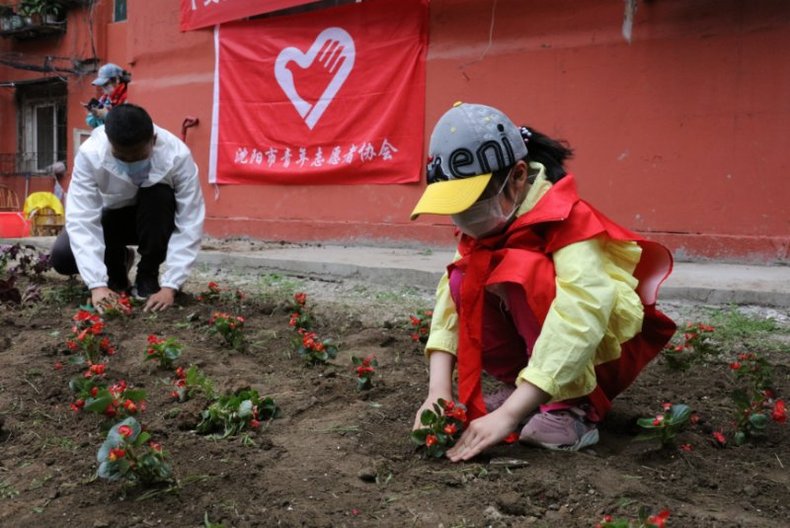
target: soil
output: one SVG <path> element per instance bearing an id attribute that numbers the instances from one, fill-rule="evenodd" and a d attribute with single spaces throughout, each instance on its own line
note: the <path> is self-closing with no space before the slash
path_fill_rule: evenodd
<path id="1" fill-rule="evenodd" d="M 639 507 L 672 511 L 667 527 L 781 527 L 790 519 L 790 435 L 788 427 L 770 423 L 767 437 L 740 446 L 715 447 L 710 432 L 728 426 L 732 412 L 729 350 L 718 360 L 683 373 L 672 372 L 658 359 L 616 403 L 601 430 L 601 443 L 580 453 L 554 452 L 517 445 L 498 446 L 469 464 L 422 459 L 407 438 L 415 413 L 426 393 L 427 372 L 423 354 L 409 338 L 408 317 L 414 308 L 430 307 L 430 292 L 381 290 L 369 284 L 271 276 L 233 276 L 226 270 L 201 270 L 187 289 L 198 293 L 204 280 L 231 281 L 249 293 L 243 308 L 199 303 L 190 295 L 181 295 L 175 308 L 154 316 L 137 311 L 129 318 L 109 321 L 106 328 L 120 351 L 109 360 L 108 376 L 147 390 L 148 406 L 140 420 L 170 456 L 181 487 L 154 493 L 96 479 L 96 453 L 102 441 L 99 416 L 70 411 L 69 379 L 82 371 L 77 366 L 52 367 L 70 358 L 64 345 L 78 301 L 63 302 L 64 280 L 48 277 L 49 301 L 29 307 L 0 307 L 0 526 L 73 527 L 198 527 L 220 522 L 227 527 L 278 526 L 488 526 L 593 527 L 605 513 L 636 520 Z M 223 391 L 249 386 L 276 400 L 284 415 L 251 435 L 255 445 L 245 445 L 240 438 L 212 439 L 189 430 L 200 410 L 200 402 L 176 403 L 169 398 L 171 374 L 142 361 L 148 333 L 177 337 L 186 347 L 178 365 L 197 364 Z M 338 340 L 341 354 L 327 366 L 306 367 L 291 353 L 289 319 L 290 292 L 306 291 L 318 322 L 318 334 Z M 658 412 L 662 401 L 686 402 L 702 416 L 701 424 L 682 433 L 679 442 L 693 444 L 693 451 L 659 450 L 656 444 L 636 441 L 635 419 Z M 248 352 L 230 351 L 204 329 L 212 308 L 232 310 L 247 317 Z M 357 391 L 349 357 L 374 353 L 380 364 L 372 391 Z M 786 349 L 768 351 L 779 394 L 790 395 Z M 669 312 L 681 321 L 693 315 L 693 305 L 669 305 Z"/>

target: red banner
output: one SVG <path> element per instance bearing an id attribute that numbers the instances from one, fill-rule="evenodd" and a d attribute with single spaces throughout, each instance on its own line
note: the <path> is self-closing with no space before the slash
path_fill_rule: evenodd
<path id="1" fill-rule="evenodd" d="M 209 182 L 223 184 L 385 184 L 418 182 L 422 168 L 425 91 L 425 56 L 427 48 L 427 0 L 375 0 L 299 15 L 228 24 L 217 28 L 214 107 Z"/>
<path id="2" fill-rule="evenodd" d="M 180 0 L 180 30 L 184 31 L 208 27 L 218 24 L 241 19 L 256 15 L 288 8 L 298 5 L 310 3 L 315 0 Z"/>

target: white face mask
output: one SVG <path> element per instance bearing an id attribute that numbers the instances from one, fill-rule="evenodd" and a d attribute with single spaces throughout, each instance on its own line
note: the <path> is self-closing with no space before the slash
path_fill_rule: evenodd
<path id="1" fill-rule="evenodd" d="M 503 213 L 499 199 L 509 179 L 509 174 L 496 194 L 489 198 L 478 201 L 465 211 L 451 216 L 452 221 L 462 232 L 471 237 L 477 239 L 500 232 L 505 227 L 516 212 L 516 203 L 508 214 Z"/>
<path id="2" fill-rule="evenodd" d="M 119 172 L 126 175 L 136 185 L 140 185 L 147 180 L 151 167 L 151 161 L 150 157 L 145 159 L 133 162 L 126 162 L 116 159 L 115 160 L 116 166 Z"/>
<path id="3" fill-rule="evenodd" d="M 112 84 L 108 82 L 108 83 L 102 86 L 102 89 L 105 94 L 110 95 L 114 91 L 114 87 Z"/>

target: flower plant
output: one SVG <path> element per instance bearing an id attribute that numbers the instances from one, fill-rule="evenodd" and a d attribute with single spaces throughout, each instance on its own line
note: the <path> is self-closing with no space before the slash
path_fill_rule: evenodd
<path id="1" fill-rule="evenodd" d="M 127 317 L 131 315 L 133 310 L 132 299 L 124 293 L 122 293 L 118 298 L 108 302 L 102 306 L 102 314 L 103 318 L 108 320 L 124 316 Z"/>
<path id="2" fill-rule="evenodd" d="M 467 420 L 466 409 L 462 404 L 440 399 L 432 405 L 434 410 L 426 409 L 421 413 L 420 420 L 422 427 L 411 432 L 411 440 L 421 448 L 427 457 L 442 458 L 447 450 L 453 446 L 460 437 Z"/>
<path id="3" fill-rule="evenodd" d="M 237 316 L 221 312 L 214 312 L 209 321 L 210 331 L 221 336 L 229 347 L 238 351 L 244 351 L 246 348 L 246 341 L 243 332 L 245 320 L 243 316 Z"/>
<path id="4" fill-rule="evenodd" d="M 196 300 L 203 302 L 214 303 L 220 300 L 221 291 L 222 291 L 218 283 L 212 281 L 207 284 L 207 289 L 200 293 L 196 296 Z"/>
<path id="5" fill-rule="evenodd" d="M 161 367 L 169 369 L 173 367 L 173 362 L 181 356 L 183 345 L 179 343 L 176 339 L 171 337 L 165 338 L 161 338 L 155 335 L 149 335 L 147 339 L 148 344 L 145 356 L 145 361 L 158 361 Z"/>
<path id="6" fill-rule="evenodd" d="M 603 519 L 595 525 L 595 528 L 665 528 L 668 519 L 670 515 L 670 511 L 665 509 L 656 514 L 651 515 L 646 507 L 642 507 L 639 511 L 639 516 L 638 521 L 633 521 L 626 519 L 614 519 L 612 515 L 604 515 Z"/>
<path id="7" fill-rule="evenodd" d="M 298 292 L 294 294 L 293 299 L 292 311 L 288 325 L 298 331 L 302 329 L 306 330 L 310 330 L 312 326 L 312 316 L 306 304 L 307 300 L 307 294 L 303 292 Z"/>
<path id="8" fill-rule="evenodd" d="M 146 410 L 145 400 L 146 396 L 145 390 L 129 388 L 125 380 L 121 380 L 108 387 L 98 384 L 90 388 L 90 396 L 84 399 L 83 411 L 102 414 L 109 418 L 122 418 L 136 415 Z"/>
<path id="9" fill-rule="evenodd" d="M 690 408 L 684 404 L 672 404 L 667 402 L 662 404 L 663 412 L 652 417 L 642 418 L 638 419 L 637 424 L 644 430 L 637 438 L 641 440 L 658 440 L 662 448 L 674 445 L 677 434 L 688 425 L 692 412 Z"/>
<path id="10" fill-rule="evenodd" d="M 309 365 L 324 364 L 337 356 L 337 347 L 331 339 L 320 339 L 316 333 L 300 328 L 292 342 L 294 347 L 301 358 Z"/>
<path id="11" fill-rule="evenodd" d="M 702 323 L 687 323 L 682 332 L 683 344 L 670 344 L 665 347 L 663 351 L 663 356 L 668 366 L 674 370 L 687 370 L 692 364 L 702 360 L 707 356 L 716 354 L 719 350 L 712 338 L 715 328 L 712 326 Z"/>
<path id="12" fill-rule="evenodd" d="M 219 397 L 204 410 L 201 415 L 201 420 L 197 427 L 197 432 L 204 434 L 216 433 L 218 437 L 224 438 L 238 434 L 246 429 L 258 429 L 264 420 L 271 420 L 279 415 L 280 411 L 272 398 L 268 397 L 261 398 L 256 390 L 247 388 L 235 393 Z"/>
<path id="13" fill-rule="evenodd" d="M 113 481 L 124 480 L 134 484 L 147 485 L 173 482 L 174 478 L 171 466 L 167 461 L 167 456 L 160 444 L 152 441 L 150 433 L 143 431 L 141 426 L 134 418 L 129 417 L 112 427 L 97 454 L 97 460 L 99 464 L 97 473 L 98 477 Z"/>
<path id="14" fill-rule="evenodd" d="M 215 399 L 216 395 L 214 389 L 213 383 L 198 367 L 194 365 L 185 370 L 182 366 L 175 369 L 175 380 L 172 382 L 175 388 L 170 394 L 173 399 L 183 402 L 194 397 L 200 393 L 210 400 Z"/>
<path id="15" fill-rule="evenodd" d="M 205 302 L 210 304 L 214 304 L 222 302 L 235 302 L 241 304 L 245 298 L 245 294 L 240 290 L 231 291 L 223 289 L 217 282 L 210 281 L 207 285 L 207 289 L 199 293 L 195 298 L 198 302 Z"/>
<path id="16" fill-rule="evenodd" d="M 415 342 L 419 342 L 423 344 L 427 343 L 428 336 L 430 332 L 430 328 L 432 320 L 433 311 L 424 309 L 425 310 L 419 310 L 415 315 L 410 315 L 411 331 L 411 339 Z"/>
<path id="17" fill-rule="evenodd" d="M 772 370 L 770 364 L 761 356 L 752 352 L 739 354 L 736 361 L 729 363 L 730 370 L 739 386 L 731 392 L 731 396 L 736 406 L 735 421 L 735 432 L 733 438 L 736 445 L 741 445 L 751 438 L 765 435 L 768 425 L 772 420 L 778 423 L 786 423 L 785 402 L 777 398 L 771 383 Z"/>
<path id="18" fill-rule="evenodd" d="M 372 386 L 372 379 L 375 375 L 376 371 L 374 369 L 378 367 L 378 363 L 373 353 L 363 359 L 352 355 L 351 359 L 354 366 L 357 377 L 357 386 L 358 390 L 369 390 Z"/>
<path id="19" fill-rule="evenodd" d="M 71 362 L 77 364 L 89 364 L 97 363 L 103 355 L 111 356 L 117 351 L 108 338 L 104 333 L 104 320 L 91 309 L 81 308 L 73 318 L 74 324 L 71 329 L 72 335 L 66 342 L 67 347 L 70 351 L 79 352 L 79 356 L 72 358 Z"/>

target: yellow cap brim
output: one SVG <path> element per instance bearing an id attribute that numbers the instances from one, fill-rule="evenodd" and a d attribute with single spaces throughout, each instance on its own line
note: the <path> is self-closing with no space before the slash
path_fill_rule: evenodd
<path id="1" fill-rule="evenodd" d="M 469 208 L 478 200 L 490 181 L 492 173 L 460 179 L 442 181 L 429 184 L 411 214 L 411 220 L 415 219 L 421 214 L 451 215 L 459 213 Z"/>

